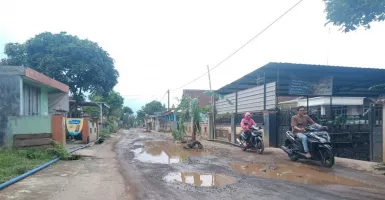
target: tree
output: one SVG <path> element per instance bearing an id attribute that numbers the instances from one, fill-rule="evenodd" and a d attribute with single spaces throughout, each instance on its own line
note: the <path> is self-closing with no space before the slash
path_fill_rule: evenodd
<path id="1" fill-rule="evenodd" d="M 137 111 L 136 116 L 136 121 L 137 123 L 141 123 L 144 122 L 145 114 L 145 112 L 143 110 L 144 107 L 141 108 L 141 109 Z"/>
<path id="2" fill-rule="evenodd" d="M 90 100 L 94 102 L 104 102 L 111 108 L 107 109 L 103 109 L 103 115 L 108 117 L 107 118 L 111 120 L 115 121 L 121 118 L 122 108 L 123 107 L 124 99 L 120 94 L 120 93 L 113 91 L 111 91 L 106 97 L 100 96 L 94 94 L 89 96 Z M 100 109 L 96 107 L 85 107 L 82 109 L 92 117 L 94 117 L 98 118 L 100 113 Z M 127 107 L 127 108 L 131 109 L 128 107 Z"/>
<path id="3" fill-rule="evenodd" d="M 158 101 L 154 100 L 155 101 L 152 101 L 146 104 L 145 105 L 142 109 L 145 114 L 152 115 L 156 112 L 161 112 L 166 111 L 166 109 L 162 103 Z"/>
<path id="4" fill-rule="evenodd" d="M 158 101 L 155 100 L 148 103 L 141 107 L 141 109 L 137 111 L 136 120 L 138 123 L 143 122 L 146 114 L 150 115 L 154 115 L 156 111 L 157 112 L 163 112 L 167 110 L 163 104 L 162 106 L 162 103 Z"/>
<path id="5" fill-rule="evenodd" d="M 82 100 L 84 96 L 84 92 L 88 91 L 99 95 L 106 96 L 113 88 L 117 83 L 118 73 L 114 66 L 114 62 L 110 55 L 96 43 L 85 39 L 80 39 L 76 36 L 70 35 L 65 32 L 56 34 L 45 32 L 35 36 L 22 44 L 16 43 L 8 43 L 5 47 L 5 53 L 7 56 L 6 63 L 9 65 L 21 65 L 28 66 L 44 74 L 68 85 L 72 94 L 76 100 Z"/>
<path id="6" fill-rule="evenodd" d="M 130 107 L 126 106 L 124 106 L 123 109 L 124 110 L 121 112 L 126 113 L 129 115 L 132 115 L 133 113 L 132 109 Z"/>
<path id="7" fill-rule="evenodd" d="M 123 123 L 125 125 L 128 127 L 133 127 L 134 122 L 135 118 L 132 116 L 133 112 L 131 108 L 127 106 L 124 106 L 122 110 L 121 117 L 121 119 L 120 119 Z"/>
<path id="8" fill-rule="evenodd" d="M 363 27 L 370 30 L 370 23 L 377 21 L 385 21 L 385 0 L 324 0 L 326 6 L 325 11 L 327 15 L 327 24 L 331 23 L 336 26 L 340 26 L 342 31 L 345 32 L 354 31 L 359 27 Z"/>

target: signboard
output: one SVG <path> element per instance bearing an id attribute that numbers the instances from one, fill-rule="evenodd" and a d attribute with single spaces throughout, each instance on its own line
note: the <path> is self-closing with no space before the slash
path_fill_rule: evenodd
<path id="1" fill-rule="evenodd" d="M 83 124 L 83 119 L 79 118 L 67 118 L 66 121 L 66 125 L 68 133 L 72 136 L 76 136 L 80 134 L 82 130 Z"/>
<path id="2" fill-rule="evenodd" d="M 290 95 L 311 96 L 332 96 L 333 84 L 333 77 L 331 76 L 324 77 L 320 79 L 312 80 L 307 80 L 299 78 L 298 76 L 292 75 L 291 78 L 289 89 L 289 93 Z"/>

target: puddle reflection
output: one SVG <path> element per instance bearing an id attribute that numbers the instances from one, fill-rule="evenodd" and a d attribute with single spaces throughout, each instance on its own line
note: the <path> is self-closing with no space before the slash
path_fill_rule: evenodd
<path id="1" fill-rule="evenodd" d="M 236 182 L 236 178 L 234 177 L 216 174 L 203 174 L 195 172 L 183 172 L 179 173 L 172 173 L 166 176 L 165 179 L 168 182 L 180 182 L 185 184 L 189 184 L 194 186 L 207 187 L 219 187 L 231 184 Z"/>
<path id="2" fill-rule="evenodd" d="M 338 176 L 321 170 L 320 168 L 314 167 L 309 166 L 297 163 L 292 165 L 288 164 L 276 164 L 268 165 L 260 164 L 238 163 L 230 163 L 232 170 L 237 172 L 259 177 L 267 178 L 276 179 L 298 183 L 302 184 L 325 185 L 329 185 L 334 184 L 351 186 L 362 187 L 368 187 L 368 185 L 362 182 L 355 180 Z"/>
<path id="3" fill-rule="evenodd" d="M 142 162 L 152 163 L 171 164 L 178 163 L 182 162 L 187 159 L 191 156 L 198 156 L 203 154 L 205 150 L 185 150 L 182 145 L 178 144 L 174 144 L 173 142 L 169 141 L 152 141 L 150 142 L 146 142 L 144 148 L 139 148 L 132 151 L 135 153 L 135 158 Z"/>

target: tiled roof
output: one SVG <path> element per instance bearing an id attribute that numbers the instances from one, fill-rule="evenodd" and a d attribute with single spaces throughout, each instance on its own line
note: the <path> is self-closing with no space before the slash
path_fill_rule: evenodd
<path id="1" fill-rule="evenodd" d="M 187 95 L 193 98 L 198 98 L 198 105 L 199 107 L 203 107 L 211 104 L 211 96 L 210 96 L 206 94 L 205 93 L 206 90 L 200 90 L 187 89 L 183 90 L 183 95 Z"/>

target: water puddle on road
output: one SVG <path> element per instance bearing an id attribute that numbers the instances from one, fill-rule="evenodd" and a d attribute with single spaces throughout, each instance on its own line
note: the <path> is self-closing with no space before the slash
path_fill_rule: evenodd
<path id="1" fill-rule="evenodd" d="M 201 155 L 206 152 L 203 150 L 184 150 L 182 144 L 175 144 L 171 141 L 149 141 L 144 144 L 144 148 L 140 148 L 133 150 L 136 159 L 142 162 L 153 163 L 169 164 L 180 163 L 187 159 L 191 156 L 197 156 Z"/>
<path id="2" fill-rule="evenodd" d="M 185 184 L 189 184 L 194 186 L 207 187 L 219 187 L 235 183 L 236 182 L 236 178 L 234 177 L 217 174 L 209 174 L 193 172 L 181 172 L 179 173 L 172 173 L 168 175 L 164 178 L 165 181 L 170 182 L 180 182 Z"/>
<path id="3" fill-rule="evenodd" d="M 325 185 L 342 185 L 360 187 L 368 187 L 368 185 L 362 182 L 355 180 L 338 176 L 321 170 L 320 168 L 309 166 L 302 164 L 298 163 L 294 164 L 274 164 L 268 165 L 260 164 L 238 163 L 230 163 L 232 170 L 236 172 L 250 175 L 264 178 L 277 179 L 302 184 Z"/>

